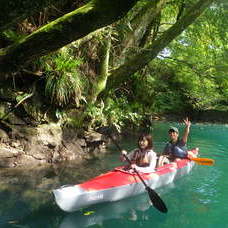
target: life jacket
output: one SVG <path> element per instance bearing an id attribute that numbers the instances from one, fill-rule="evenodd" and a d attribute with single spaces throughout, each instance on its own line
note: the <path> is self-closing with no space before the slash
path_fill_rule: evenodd
<path id="1" fill-rule="evenodd" d="M 148 150 L 144 151 L 142 151 L 138 149 L 137 148 L 134 152 L 132 160 L 131 160 L 133 164 L 135 164 L 140 167 L 145 167 L 149 166 Z"/>
<path id="2" fill-rule="evenodd" d="M 172 143 L 171 141 L 167 144 L 166 149 L 168 153 L 167 153 L 170 157 L 171 159 L 175 159 L 176 157 L 183 158 L 187 156 L 187 148 L 185 143 L 182 142 L 184 141 L 177 139 L 179 140 L 175 143 Z"/>

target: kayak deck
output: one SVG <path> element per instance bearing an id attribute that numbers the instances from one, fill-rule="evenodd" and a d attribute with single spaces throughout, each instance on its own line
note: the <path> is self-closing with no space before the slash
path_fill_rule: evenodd
<path id="1" fill-rule="evenodd" d="M 81 184 L 79 184 L 80 187 L 85 190 L 90 191 L 94 190 L 94 191 L 107 189 L 135 183 L 140 182 L 140 180 L 137 175 L 138 174 L 128 172 L 123 170 L 123 166 L 119 167 L 118 167 L 113 170 L 89 180 Z M 157 168 L 155 172 L 151 173 L 140 173 L 140 175 L 143 179 L 144 180 L 148 180 L 155 177 L 156 175 L 160 176 L 171 172 L 175 169 L 180 169 L 186 166 L 186 164 L 190 162 L 188 159 L 181 159 L 180 161 L 167 164 L 161 167 Z"/>

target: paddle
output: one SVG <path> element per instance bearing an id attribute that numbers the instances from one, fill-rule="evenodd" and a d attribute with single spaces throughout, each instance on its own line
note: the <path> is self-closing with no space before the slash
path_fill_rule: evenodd
<path id="1" fill-rule="evenodd" d="M 156 208 L 160 211 L 164 213 L 167 213 L 168 210 L 165 204 L 158 194 L 152 189 L 147 185 L 141 176 L 135 168 L 133 170 L 137 175 L 145 187 L 145 188 L 149 195 L 149 197 L 151 201 L 155 208 Z M 122 150 L 118 143 L 114 139 L 110 134 L 108 134 L 111 139 L 116 146 L 119 150 L 121 152 Z M 129 158 L 124 154 L 123 155 L 124 157 L 129 164 L 132 164 Z"/>
<path id="2" fill-rule="evenodd" d="M 212 159 L 207 158 L 203 158 L 197 157 L 199 158 L 187 158 L 192 161 L 193 161 L 198 164 L 201 165 L 206 165 L 210 166 L 214 165 L 214 160 Z"/>

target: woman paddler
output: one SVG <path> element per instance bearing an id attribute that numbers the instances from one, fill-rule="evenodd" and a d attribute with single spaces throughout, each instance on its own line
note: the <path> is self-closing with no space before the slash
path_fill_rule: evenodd
<path id="1" fill-rule="evenodd" d="M 124 155 L 126 155 L 130 160 L 132 164 L 125 168 L 128 169 L 126 170 L 133 171 L 134 168 L 135 169 L 140 172 L 144 173 L 148 173 L 156 171 L 155 170 L 156 165 L 157 161 L 157 156 L 155 152 L 153 150 L 153 145 L 152 136 L 148 134 L 141 134 L 138 140 L 138 148 L 135 149 L 128 154 L 127 155 L 127 151 L 123 150 L 122 151 L 121 160 L 124 161 L 125 161 Z"/>

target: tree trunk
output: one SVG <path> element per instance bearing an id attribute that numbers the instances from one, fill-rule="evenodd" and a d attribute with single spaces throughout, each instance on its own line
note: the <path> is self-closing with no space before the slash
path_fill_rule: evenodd
<path id="1" fill-rule="evenodd" d="M 196 20 L 211 3 L 216 0 L 200 0 L 195 4 L 171 27 L 159 38 L 146 48 L 133 57 L 127 62 L 118 68 L 111 72 L 108 78 L 106 90 L 108 92 L 111 88 L 115 88 L 125 81 L 133 74 L 144 67 L 158 55 L 160 51 L 161 51 L 173 40 L 179 35 L 190 25 Z"/>
<path id="2" fill-rule="evenodd" d="M 130 23 L 132 23 L 133 31 L 135 39 L 135 43 L 138 45 L 143 37 L 148 28 L 151 24 L 158 16 L 168 1 L 169 0 L 157 0 L 155 1 L 149 2 L 144 6 L 146 7 L 142 8 L 143 11 L 140 16 L 137 15 L 133 21 Z"/>
<path id="3" fill-rule="evenodd" d="M 103 45 L 101 48 L 102 50 L 101 61 L 100 65 L 101 65 L 100 73 L 96 78 L 95 82 L 92 85 L 92 87 L 89 98 L 88 99 L 88 103 L 91 104 L 95 103 L 99 94 L 106 88 L 106 86 L 108 75 L 109 62 L 111 43 L 111 38 L 109 37 L 106 38 Z"/>
<path id="4" fill-rule="evenodd" d="M 147 31 L 147 29 L 151 28 L 151 23 L 156 19 L 168 0 L 157 0 L 155 1 L 150 1 L 145 4 L 130 22 L 131 27 L 131 31 L 127 34 L 125 40 L 120 44 L 124 47 L 123 49 L 120 58 L 124 59 L 125 60 L 128 54 L 127 51 L 130 48 L 134 48 L 138 49 L 139 46 L 144 36 Z"/>
<path id="5" fill-rule="evenodd" d="M 133 7 L 138 0 L 111 0 L 91 0 L 89 3 L 82 7 L 71 12 L 44 26 L 18 42 L 4 49 L 0 50 L 0 74 L 4 75 L 4 73 L 11 72 L 27 62 L 48 54 L 74 41 L 83 37 L 99 28 L 109 25 L 122 17 Z"/>
<path id="6" fill-rule="evenodd" d="M 57 2 L 64 2 L 64 0 L 1 0 L 0 3 L 1 12 L 0 17 L 0 31 L 7 29 L 11 26 L 23 20 L 46 7 Z"/>

